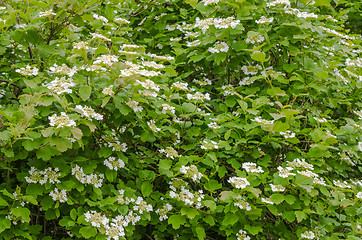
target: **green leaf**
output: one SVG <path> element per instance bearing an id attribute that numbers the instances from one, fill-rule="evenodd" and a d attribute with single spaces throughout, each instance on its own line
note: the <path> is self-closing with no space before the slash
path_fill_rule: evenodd
<path id="1" fill-rule="evenodd" d="M 217 205 L 214 200 L 204 200 L 203 202 L 206 207 L 210 208 L 211 211 L 214 211 L 217 207 Z"/>
<path id="2" fill-rule="evenodd" d="M 79 232 L 83 237 L 87 239 L 93 237 L 97 235 L 97 231 L 96 228 L 88 226 L 86 227 L 84 227 L 80 228 Z"/>
<path id="3" fill-rule="evenodd" d="M 143 182 L 141 187 L 141 191 L 144 197 L 146 197 L 150 195 L 153 190 L 153 186 L 152 183 L 148 182 Z"/>
<path id="4" fill-rule="evenodd" d="M 252 226 L 247 224 L 244 226 L 245 230 L 247 230 L 250 234 L 254 235 L 258 234 L 258 233 L 263 231 L 263 230 L 261 227 L 257 226 Z"/>
<path id="5" fill-rule="evenodd" d="M 298 222 L 300 222 L 304 219 L 306 219 L 306 214 L 304 212 L 300 211 L 296 211 L 295 214 Z"/>
<path id="6" fill-rule="evenodd" d="M 0 233 L 1 233 L 6 229 L 10 228 L 11 226 L 11 221 L 8 219 L 4 217 L 2 218 L 0 218 Z"/>
<path id="7" fill-rule="evenodd" d="M 168 222 L 170 224 L 172 224 L 172 227 L 175 229 L 177 229 L 181 226 L 179 225 L 183 225 L 185 224 L 185 220 L 186 220 L 184 216 L 182 215 L 173 215 L 169 217 Z"/>
<path id="8" fill-rule="evenodd" d="M 0 197 L 0 206 L 8 206 L 9 205 L 7 201 Z"/>
<path id="9" fill-rule="evenodd" d="M 205 230 L 203 227 L 199 226 L 197 226 L 196 229 L 196 233 L 199 240 L 205 239 L 206 235 Z"/>
<path id="10" fill-rule="evenodd" d="M 89 86 L 81 86 L 79 89 L 79 95 L 83 101 L 85 101 L 90 97 L 92 88 Z"/>
<path id="11" fill-rule="evenodd" d="M 287 203 L 291 205 L 295 202 L 296 198 L 292 195 L 285 195 L 284 198 Z"/>
<path id="12" fill-rule="evenodd" d="M 186 207 L 184 207 L 181 209 L 181 213 L 182 215 L 186 215 L 188 218 L 192 219 L 196 216 L 199 215 L 199 212 L 196 210 L 192 208 L 188 207 L 184 206 Z"/>
<path id="13" fill-rule="evenodd" d="M 191 103 L 183 103 L 182 105 L 182 109 L 185 113 L 186 112 L 190 113 L 195 112 L 196 108 L 196 105 L 195 105 Z"/>
<path id="14" fill-rule="evenodd" d="M 286 132 L 289 128 L 290 127 L 288 123 L 285 123 L 280 121 L 276 121 L 273 126 L 273 131 L 276 132 Z"/>
<path id="15" fill-rule="evenodd" d="M 280 194 L 273 194 L 271 195 L 271 199 L 275 204 L 279 204 L 284 201 L 284 195 Z"/>
<path id="16" fill-rule="evenodd" d="M 73 220 L 77 220 L 76 219 L 78 215 L 76 209 L 73 208 L 70 212 L 70 216 Z"/>
<path id="17" fill-rule="evenodd" d="M 222 223 L 222 225 L 226 226 L 229 225 L 234 225 L 239 219 L 238 215 L 233 214 L 230 213 L 226 214 L 226 215 Z"/>
<path id="18" fill-rule="evenodd" d="M 251 58 L 254 60 L 261 62 L 265 60 L 265 56 L 266 56 L 264 52 L 258 51 L 256 51 L 252 53 Z"/>
<path id="19" fill-rule="evenodd" d="M 214 218 L 212 216 L 208 215 L 204 217 L 203 220 L 205 222 L 211 226 L 214 226 L 215 224 Z"/>
<path id="20" fill-rule="evenodd" d="M 55 146 L 57 149 L 57 150 L 61 152 L 65 152 L 67 150 L 72 148 L 72 142 L 69 140 L 65 138 L 52 138 L 50 141 L 51 145 Z"/>
<path id="21" fill-rule="evenodd" d="M 205 187 L 208 191 L 213 192 L 216 190 L 221 188 L 222 186 L 222 184 L 218 182 L 218 181 L 214 179 L 210 179 L 209 182 L 208 181 L 205 185 Z"/>
<path id="22" fill-rule="evenodd" d="M 30 210 L 26 208 L 20 207 L 16 207 L 18 208 L 12 208 L 11 211 L 12 211 L 14 216 L 17 217 L 19 217 L 26 222 L 29 222 L 30 220 Z"/>
<path id="23" fill-rule="evenodd" d="M 26 201 L 34 205 L 38 205 L 38 203 L 36 199 L 37 198 L 35 198 L 31 195 L 23 195 L 21 198 L 25 201 Z"/>

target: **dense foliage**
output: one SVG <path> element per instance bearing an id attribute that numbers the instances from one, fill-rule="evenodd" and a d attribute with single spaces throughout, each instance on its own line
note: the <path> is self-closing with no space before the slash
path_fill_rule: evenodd
<path id="1" fill-rule="evenodd" d="M 1 57 L 0 122 L 0 239 L 301 239 L 360 239 L 362 235 L 362 101 L 362 58 L 361 37 L 345 30 L 346 10 L 337 10 L 338 1 L 322 0 L 109 0 L 0 1 L 0 51 Z M 343 7 L 353 12 L 352 5 Z"/>

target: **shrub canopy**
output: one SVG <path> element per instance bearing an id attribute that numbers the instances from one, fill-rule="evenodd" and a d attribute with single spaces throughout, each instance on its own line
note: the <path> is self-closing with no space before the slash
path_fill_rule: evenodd
<path id="1" fill-rule="evenodd" d="M 0 51 L 1 57 L 0 122 L 0 239 L 239 239 L 360 239 L 362 232 L 362 134 L 362 58 L 361 37 L 344 29 L 345 12 L 336 10 L 338 1 L 322 0 L 201 0 L 151 0 L 25 1 L 1 1 L 0 16 Z"/>

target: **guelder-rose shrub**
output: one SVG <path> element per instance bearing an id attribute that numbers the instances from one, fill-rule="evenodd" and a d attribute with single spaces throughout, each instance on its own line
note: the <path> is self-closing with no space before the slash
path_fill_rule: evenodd
<path id="1" fill-rule="evenodd" d="M 362 235 L 362 167 L 361 162 L 362 140 L 362 60 L 361 37 L 344 28 L 345 12 L 336 11 L 338 1 L 322 0 L 201 0 L 52 1 L 14 1 L 1 1 L 0 16 L 0 51 L 1 57 L 0 124 L 0 239 L 9 239 L 239 239 L 360 239 Z"/>

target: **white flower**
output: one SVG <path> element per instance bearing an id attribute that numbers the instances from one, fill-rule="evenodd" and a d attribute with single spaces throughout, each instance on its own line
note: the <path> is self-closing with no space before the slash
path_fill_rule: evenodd
<path id="1" fill-rule="evenodd" d="M 301 234 L 301 238 L 312 239 L 316 238 L 315 237 L 315 234 L 311 231 L 307 231 Z"/>
<path id="2" fill-rule="evenodd" d="M 288 130 L 285 132 L 280 132 L 281 136 L 282 134 L 286 139 L 290 138 L 294 138 L 295 137 L 295 133 L 292 132 Z"/>
<path id="3" fill-rule="evenodd" d="M 205 5 L 207 6 L 208 5 L 212 4 L 216 4 L 221 0 L 202 0 L 201 2 Z"/>
<path id="4" fill-rule="evenodd" d="M 196 40 L 192 42 L 188 42 L 188 40 L 186 43 L 188 48 L 189 47 L 193 47 L 197 46 L 201 44 L 201 41 L 197 39 L 198 40 Z"/>
<path id="5" fill-rule="evenodd" d="M 210 53 L 214 53 L 227 52 L 229 50 L 229 46 L 224 42 L 218 42 L 214 44 L 214 46 L 209 48 L 208 50 Z"/>
<path id="6" fill-rule="evenodd" d="M 285 188 L 281 185 L 277 185 L 269 184 L 271 187 L 273 192 L 281 192 L 285 191 Z"/>
<path id="7" fill-rule="evenodd" d="M 122 18 L 116 18 L 115 17 L 114 22 L 116 22 L 120 24 L 128 24 L 131 22 L 127 20 Z"/>
<path id="8" fill-rule="evenodd" d="M 275 203 L 269 198 L 261 198 L 261 201 L 265 203 L 267 203 L 272 205 Z"/>
<path id="9" fill-rule="evenodd" d="M 81 111 L 82 116 L 83 116 L 89 119 L 90 121 L 93 118 L 97 120 L 103 120 L 103 116 L 101 114 L 97 113 L 91 108 L 87 106 L 83 106 L 77 105 L 76 108 L 77 109 Z"/>
<path id="10" fill-rule="evenodd" d="M 28 65 L 24 68 L 16 69 L 15 72 L 19 73 L 25 76 L 37 76 L 38 74 L 38 68 L 34 67 L 32 69 L 30 65 Z"/>
<path id="11" fill-rule="evenodd" d="M 105 23 L 108 23 L 108 18 L 107 20 L 104 16 L 100 16 L 94 13 L 93 15 L 92 15 L 94 19 L 102 21 Z"/>
<path id="12" fill-rule="evenodd" d="M 246 178 L 234 177 L 230 177 L 232 178 L 229 178 L 228 182 L 233 185 L 237 188 L 239 189 L 243 189 L 250 185 L 250 184 Z"/>
<path id="13" fill-rule="evenodd" d="M 359 151 L 362 151 L 362 142 L 358 142 L 358 143 L 357 147 Z"/>
<path id="14" fill-rule="evenodd" d="M 61 112 L 61 115 L 59 116 L 58 117 L 55 113 L 53 116 L 49 116 L 48 118 L 50 121 L 50 126 L 56 126 L 57 128 L 66 127 L 64 126 L 71 127 L 75 127 L 76 125 L 75 121 L 69 119 L 65 112 Z"/>
<path id="15" fill-rule="evenodd" d="M 48 10 L 44 12 L 40 12 L 38 16 L 41 17 L 55 16 L 56 15 L 51 8 L 50 10 Z"/>
<path id="16" fill-rule="evenodd" d="M 159 132 L 161 129 L 157 127 L 154 120 L 149 120 L 151 121 L 147 121 L 147 123 L 150 128 L 153 132 Z"/>
<path id="17" fill-rule="evenodd" d="M 74 83 L 73 83 L 71 78 L 66 79 L 68 78 L 62 77 L 60 78 L 56 77 L 55 80 L 49 83 L 43 85 L 46 87 L 50 90 L 52 91 L 52 95 L 54 93 L 58 95 L 64 93 L 72 93 L 72 89 L 69 88 L 76 86 L 75 85 Z"/>
<path id="18" fill-rule="evenodd" d="M 190 100 L 195 100 L 204 102 L 204 100 L 210 100 L 210 96 L 209 93 L 203 94 L 199 92 L 194 93 L 196 94 L 187 94 L 187 98 Z"/>
<path id="19" fill-rule="evenodd" d="M 84 214 L 85 216 L 85 220 L 86 222 L 90 222 L 93 227 L 101 227 L 103 225 L 105 228 L 108 225 L 109 221 L 109 219 L 103 215 L 102 215 L 99 213 L 92 210 L 93 211 L 88 211 Z"/>
<path id="20" fill-rule="evenodd" d="M 187 84 L 188 86 L 188 83 L 176 82 L 172 84 L 171 88 L 174 88 L 180 90 L 188 91 Z"/>
<path id="21" fill-rule="evenodd" d="M 345 181 L 342 182 L 341 180 L 333 180 L 333 184 L 338 187 L 343 188 L 351 188 L 350 184 L 349 184 Z"/>
<path id="22" fill-rule="evenodd" d="M 53 67 L 48 68 L 50 69 L 49 74 L 58 74 L 69 75 L 67 76 L 72 77 L 77 71 L 77 67 L 70 68 L 65 64 L 61 64 L 63 65 L 59 66 L 56 64 L 54 64 Z"/>
<path id="23" fill-rule="evenodd" d="M 161 209 L 157 209 L 155 212 L 160 215 L 159 220 L 162 221 L 168 219 L 167 213 L 172 210 L 173 207 L 168 203 L 166 203 Z"/>
<path id="24" fill-rule="evenodd" d="M 242 166 L 247 172 L 256 173 L 262 173 L 264 172 L 262 168 L 261 167 L 256 165 L 256 163 L 246 162 L 242 164 Z"/>
<path id="25" fill-rule="evenodd" d="M 136 201 L 135 202 L 136 206 L 133 206 L 133 210 L 138 211 L 141 215 L 144 212 L 148 212 L 153 211 L 153 208 L 151 204 L 147 204 L 147 202 L 143 200 L 143 198 L 142 197 L 138 197 Z"/>
<path id="26" fill-rule="evenodd" d="M 195 182 L 199 182 L 203 175 L 200 173 L 195 165 L 187 166 L 182 165 L 180 169 L 180 172 L 185 174 L 186 177 L 190 178 Z"/>
<path id="27" fill-rule="evenodd" d="M 60 191 L 56 188 L 51 192 L 48 194 L 52 197 L 53 201 L 58 201 L 62 203 L 66 202 L 68 200 L 66 194 L 66 190 L 62 190 L 59 192 Z"/>
<path id="28" fill-rule="evenodd" d="M 95 64 L 101 64 L 101 63 L 106 65 L 109 66 L 109 67 L 113 65 L 113 63 L 118 62 L 118 56 L 114 55 L 104 55 L 97 57 L 97 59 L 92 63 Z"/>
<path id="29" fill-rule="evenodd" d="M 241 209 L 245 209 L 243 210 L 250 211 L 251 209 L 251 207 L 248 202 L 247 202 L 240 196 L 238 196 L 233 199 L 237 201 L 235 203 L 234 201 L 234 206 L 236 206 L 240 208 Z"/>
<path id="30" fill-rule="evenodd" d="M 163 104 L 161 105 L 162 107 L 162 112 L 163 114 L 167 114 L 167 111 L 169 111 L 173 114 L 175 114 L 175 107 L 173 107 L 167 104 Z"/>
<path id="31" fill-rule="evenodd" d="M 137 105 L 140 103 L 132 100 L 130 100 L 127 102 L 126 103 L 129 107 L 133 109 L 134 112 L 142 112 L 143 108 L 140 106 Z"/>
<path id="32" fill-rule="evenodd" d="M 107 41 L 111 41 L 112 40 L 106 37 L 101 34 L 95 33 L 89 33 L 92 35 L 93 39 L 99 39 Z"/>
<path id="33" fill-rule="evenodd" d="M 214 149 L 218 149 L 219 147 L 217 142 L 210 140 L 203 140 L 202 142 L 201 149 L 210 150 Z"/>
<path id="34" fill-rule="evenodd" d="M 112 95 L 114 95 L 113 86 L 114 85 L 110 85 L 109 87 L 103 89 L 102 92 L 103 94 L 111 96 Z"/>
<path id="35" fill-rule="evenodd" d="M 290 6 L 291 5 L 289 1 L 290 0 L 278 0 L 271 2 L 267 3 L 267 7 L 270 7 L 278 5 L 285 4 L 286 6 Z"/>
<path id="36" fill-rule="evenodd" d="M 318 176 L 318 174 L 314 173 L 309 170 L 306 170 L 302 171 L 297 171 L 298 173 L 304 176 L 312 178 L 317 178 Z"/>
<path id="37" fill-rule="evenodd" d="M 284 168 L 280 166 L 277 168 L 279 172 L 279 176 L 283 178 L 287 178 L 289 176 L 294 176 L 297 174 L 291 173 L 289 172 L 293 170 L 293 168 L 289 167 Z"/>
<path id="38" fill-rule="evenodd" d="M 250 240 L 250 238 L 247 234 L 247 232 L 241 229 L 236 235 L 237 239 L 238 240 Z"/>
<path id="39" fill-rule="evenodd" d="M 118 169 L 123 168 L 125 167 L 125 163 L 120 158 L 116 160 L 116 158 L 112 156 L 109 157 L 109 158 L 104 161 L 104 165 L 108 167 L 109 169 L 117 171 Z"/>
<path id="40" fill-rule="evenodd" d="M 273 17 L 269 18 L 267 18 L 264 16 L 263 16 L 259 19 L 261 20 L 256 20 L 255 22 L 259 24 L 269 23 L 273 22 L 274 18 Z"/>
<path id="41" fill-rule="evenodd" d="M 234 17 L 230 17 L 226 18 L 215 18 L 214 20 L 214 24 L 215 28 L 222 29 L 228 28 L 230 27 L 234 29 L 236 26 L 240 24 L 240 20 L 235 20 Z"/>
<path id="42" fill-rule="evenodd" d="M 175 159 L 173 158 L 177 157 L 181 157 L 180 156 L 176 150 L 174 148 L 170 147 L 166 147 L 165 149 L 160 149 L 159 152 L 161 153 L 165 153 L 167 158 Z"/>
<path id="43" fill-rule="evenodd" d="M 207 124 L 209 128 L 211 128 L 215 130 L 219 129 L 220 128 L 222 127 L 218 126 L 216 122 L 212 122 L 212 123 Z"/>
<path id="44" fill-rule="evenodd" d="M 318 15 L 314 14 L 315 13 L 302 12 L 298 12 L 297 15 L 297 17 L 302 18 L 306 18 L 304 19 L 309 18 L 318 18 Z"/>
<path id="45" fill-rule="evenodd" d="M 357 198 L 362 199 L 362 191 L 359 191 L 356 195 Z"/>
<path id="46" fill-rule="evenodd" d="M 249 65 L 250 66 L 245 66 L 241 67 L 241 69 L 244 73 L 246 75 L 256 75 L 262 68 L 261 66 L 257 64 L 258 65 L 253 66 Z"/>

